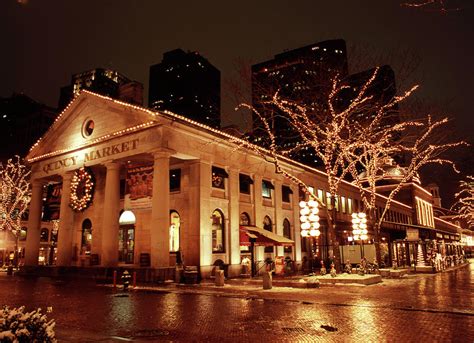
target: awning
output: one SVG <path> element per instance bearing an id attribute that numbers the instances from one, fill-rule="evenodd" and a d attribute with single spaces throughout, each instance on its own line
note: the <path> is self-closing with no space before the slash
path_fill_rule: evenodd
<path id="1" fill-rule="evenodd" d="M 294 245 L 294 241 L 291 240 L 285 237 L 263 229 L 253 226 L 240 226 L 240 245 L 247 246 L 251 246 L 250 238 L 255 238 L 255 245 L 262 246 L 289 246 Z"/>

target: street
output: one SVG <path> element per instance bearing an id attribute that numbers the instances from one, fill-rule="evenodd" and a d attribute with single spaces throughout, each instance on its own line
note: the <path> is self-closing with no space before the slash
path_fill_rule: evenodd
<path id="1" fill-rule="evenodd" d="M 33 279 L 7 276 L 3 273 L 0 277 L 0 303 L 12 306 L 26 305 L 28 309 L 52 307 L 54 311 L 47 316 L 56 320 L 56 333 L 59 341 L 80 342 L 98 341 L 107 342 L 122 341 L 237 342 L 302 342 L 325 341 L 375 342 L 386 341 L 411 342 L 474 342 L 474 263 L 467 267 L 435 275 L 418 275 L 399 280 L 385 280 L 382 284 L 370 286 L 329 286 L 316 289 L 303 289 L 275 288 L 265 291 L 252 287 L 227 286 L 223 288 L 205 287 L 172 288 L 168 291 L 131 291 L 127 293 L 80 280 L 62 281 L 41 278 Z"/>

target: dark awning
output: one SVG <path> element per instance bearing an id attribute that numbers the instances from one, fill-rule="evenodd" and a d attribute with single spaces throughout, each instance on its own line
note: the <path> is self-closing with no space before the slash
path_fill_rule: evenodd
<path id="1" fill-rule="evenodd" d="M 279 235 L 267 230 L 253 226 L 240 226 L 240 245 L 247 246 L 251 246 L 250 238 L 255 238 L 255 245 L 260 246 L 293 246 L 295 242 L 283 236 Z"/>
<path id="2" fill-rule="evenodd" d="M 229 176 L 225 169 L 213 166 L 212 169 L 212 174 L 218 176 L 225 177 L 223 178 L 228 178 Z"/>
<path id="3" fill-rule="evenodd" d="M 249 175 L 241 174 L 239 174 L 239 182 L 242 183 L 252 184 L 254 183 L 252 179 Z"/>
<path id="4" fill-rule="evenodd" d="M 272 181 L 263 180 L 262 182 L 265 186 L 266 188 L 270 189 L 274 189 L 274 187 L 272 183 L 270 182 Z"/>
<path id="5" fill-rule="evenodd" d="M 288 194 L 293 194 L 293 192 L 289 186 L 283 185 L 282 188 L 282 192 Z"/>

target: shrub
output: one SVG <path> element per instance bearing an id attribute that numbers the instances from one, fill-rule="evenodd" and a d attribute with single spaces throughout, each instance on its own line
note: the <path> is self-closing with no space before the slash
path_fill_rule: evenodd
<path id="1" fill-rule="evenodd" d="M 16 342 L 20 343 L 25 342 L 57 342 L 54 331 L 55 321 L 52 319 L 48 321 L 46 314 L 42 314 L 40 308 L 31 312 L 24 312 L 25 308 L 24 306 L 17 308 L 9 308 L 8 306 L 4 306 L 2 310 L 0 310 L 0 342 Z"/>

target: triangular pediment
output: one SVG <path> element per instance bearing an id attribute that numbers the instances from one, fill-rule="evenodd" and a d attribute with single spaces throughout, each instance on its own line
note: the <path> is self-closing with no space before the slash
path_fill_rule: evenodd
<path id="1" fill-rule="evenodd" d="M 47 132 L 35 143 L 26 157 L 28 161 L 36 160 L 40 158 L 55 155 L 75 149 L 85 148 L 110 137 L 111 135 L 115 136 L 127 133 L 138 127 L 155 123 L 159 118 L 152 112 L 140 107 L 113 100 L 84 90 L 80 95 L 73 100 L 68 106 L 58 117 Z"/>

